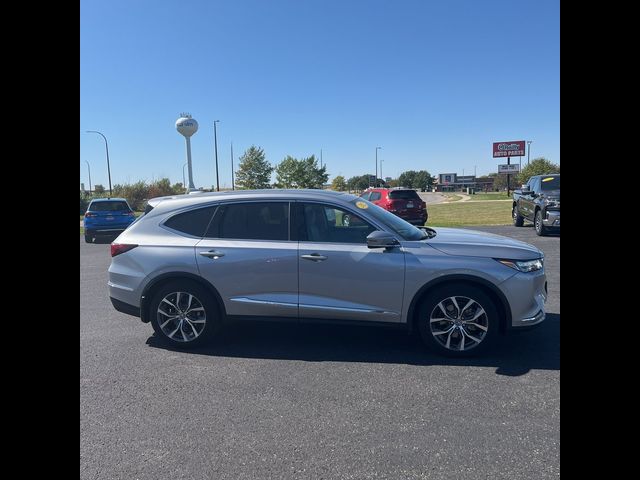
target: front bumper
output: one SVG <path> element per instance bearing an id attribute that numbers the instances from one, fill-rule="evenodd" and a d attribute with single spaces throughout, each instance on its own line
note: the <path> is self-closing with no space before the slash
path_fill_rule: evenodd
<path id="1" fill-rule="evenodd" d="M 545 320 L 546 315 L 544 306 L 547 299 L 547 285 L 546 276 L 543 270 L 533 273 L 518 273 L 502 283 L 500 287 L 508 301 L 511 311 L 511 323 L 507 326 L 508 330 L 517 330 L 540 324 Z"/>
<path id="2" fill-rule="evenodd" d="M 560 210 L 547 210 L 544 217 L 542 221 L 543 225 L 547 227 L 560 227 Z"/>

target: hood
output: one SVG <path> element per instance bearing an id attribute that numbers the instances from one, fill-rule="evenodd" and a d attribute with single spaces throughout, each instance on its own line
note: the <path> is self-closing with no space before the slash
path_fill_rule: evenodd
<path id="1" fill-rule="evenodd" d="M 517 260 L 529 260 L 539 258 L 543 256 L 542 252 L 535 246 L 518 240 L 502 236 L 479 231 L 453 228 L 435 228 L 437 234 L 434 238 L 422 241 L 430 246 L 446 254 L 468 256 L 497 258 Z"/>

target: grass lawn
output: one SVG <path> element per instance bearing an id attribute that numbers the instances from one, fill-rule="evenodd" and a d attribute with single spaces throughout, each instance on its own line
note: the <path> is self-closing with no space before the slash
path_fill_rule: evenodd
<path id="1" fill-rule="evenodd" d="M 471 201 L 500 200 L 506 200 L 511 199 L 511 195 L 508 196 L 506 192 L 493 192 L 489 193 L 478 193 L 470 195 Z"/>
<path id="2" fill-rule="evenodd" d="M 431 205 L 428 206 L 428 218 L 427 225 L 432 226 L 453 227 L 462 226 L 485 225 L 503 225 L 512 223 L 511 212 L 511 205 L 506 202 L 457 202 L 455 203 L 446 203 Z"/>

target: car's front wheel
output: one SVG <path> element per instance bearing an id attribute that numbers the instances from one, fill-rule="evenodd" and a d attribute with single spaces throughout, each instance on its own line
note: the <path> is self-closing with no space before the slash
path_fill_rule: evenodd
<path id="1" fill-rule="evenodd" d="M 154 295 L 150 305 L 151 323 L 156 333 L 163 341 L 177 348 L 190 348 L 200 346 L 211 340 L 221 324 L 220 309 L 211 295 L 206 289 L 194 282 L 186 280 L 184 281 L 172 281 L 162 286 Z"/>
<path id="2" fill-rule="evenodd" d="M 458 283 L 437 288 L 424 299 L 418 311 L 418 327 L 423 340 L 428 347 L 440 354 L 452 357 L 464 357 L 476 355 L 487 349 L 493 344 L 497 337 L 499 323 L 498 312 L 493 300 L 480 288 L 468 284 Z"/>
<path id="3" fill-rule="evenodd" d="M 85 242 L 88 243 L 93 243 L 94 237 L 93 239 L 93 234 L 89 234 L 85 233 L 84 236 Z"/>
<path id="4" fill-rule="evenodd" d="M 535 216 L 534 222 L 536 234 L 540 236 L 544 236 L 547 232 L 547 228 L 544 225 L 542 221 L 542 212 L 541 210 L 537 210 Z"/>

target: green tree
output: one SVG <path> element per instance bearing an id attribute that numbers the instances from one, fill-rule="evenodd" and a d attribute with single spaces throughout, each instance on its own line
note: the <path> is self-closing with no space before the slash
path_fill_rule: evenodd
<path id="1" fill-rule="evenodd" d="M 97 194 L 102 194 L 106 191 L 105 190 L 104 186 L 100 184 L 96 184 L 95 186 L 94 184 L 94 192 Z"/>
<path id="2" fill-rule="evenodd" d="M 347 182 L 348 187 L 350 190 L 361 191 L 367 189 L 369 186 L 369 179 L 370 175 L 365 174 L 365 175 L 351 177 Z"/>
<path id="3" fill-rule="evenodd" d="M 186 189 L 182 182 L 179 182 L 172 185 L 171 189 L 174 195 L 183 194 L 184 194 Z"/>
<path id="4" fill-rule="evenodd" d="M 174 193 L 168 178 L 163 178 L 156 181 L 149 185 L 147 193 L 147 198 L 152 198 L 164 196 L 173 195 Z"/>
<path id="5" fill-rule="evenodd" d="M 276 180 L 275 184 L 277 188 L 301 188 L 303 174 L 302 170 L 303 166 L 298 160 L 288 155 L 284 160 L 277 165 L 275 169 L 276 176 Z"/>
<path id="6" fill-rule="evenodd" d="M 397 179 L 392 179 L 385 183 L 390 188 L 394 188 L 399 186 L 399 180 Z"/>
<path id="7" fill-rule="evenodd" d="M 344 177 L 340 175 L 338 175 L 333 179 L 331 188 L 335 191 L 344 191 L 347 189 L 347 185 L 346 181 Z"/>
<path id="8" fill-rule="evenodd" d="M 265 154 L 263 149 L 252 145 L 240 158 L 239 168 L 236 172 L 236 185 L 241 189 L 255 189 L 270 188 L 271 176 L 274 169 L 265 158 Z"/>
<path id="9" fill-rule="evenodd" d="M 419 170 L 415 175 L 413 179 L 413 188 L 420 189 L 420 190 L 425 189 L 425 190 L 429 189 L 432 185 L 434 180 L 428 171 L 424 170 Z"/>
<path id="10" fill-rule="evenodd" d="M 320 189 L 328 179 L 328 175 L 326 172 L 326 166 L 319 168 L 314 155 L 299 160 L 288 155 L 276 168 L 276 186 L 280 188 L 301 188 Z"/>
<path id="11" fill-rule="evenodd" d="M 415 179 L 417 172 L 412 170 L 401 173 L 398 178 L 398 182 L 400 187 L 414 188 Z"/>
<path id="12" fill-rule="evenodd" d="M 490 173 L 488 176 L 494 178 L 493 189 L 497 191 L 501 191 L 506 189 L 507 185 L 507 175 L 503 174 L 494 173 Z M 514 187 L 515 189 L 514 185 L 511 185 L 512 190 Z M 511 177 L 515 178 L 515 176 Z"/>
<path id="13" fill-rule="evenodd" d="M 531 161 L 529 165 L 525 166 L 517 177 L 519 184 L 524 184 L 528 181 L 530 177 L 535 175 L 556 174 L 560 174 L 560 166 L 551 162 L 543 157 L 538 157 Z"/>

